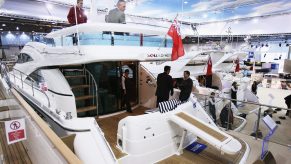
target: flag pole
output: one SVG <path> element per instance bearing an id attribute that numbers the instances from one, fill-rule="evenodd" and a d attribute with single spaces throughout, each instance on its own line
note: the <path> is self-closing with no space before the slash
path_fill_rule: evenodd
<path id="1" fill-rule="evenodd" d="M 167 35 L 166 33 L 165 36 L 162 42 L 163 43 L 167 42 L 166 41 Z M 177 13 L 174 19 L 175 21 L 178 16 L 178 13 Z M 158 49 L 159 51 L 161 47 L 161 43 L 160 46 L 159 45 Z M 172 21 L 171 26 L 173 23 Z"/>

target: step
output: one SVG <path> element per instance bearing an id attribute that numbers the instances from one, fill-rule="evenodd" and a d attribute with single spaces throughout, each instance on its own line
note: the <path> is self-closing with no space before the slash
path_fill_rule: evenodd
<path id="1" fill-rule="evenodd" d="M 76 101 L 90 99 L 95 97 L 92 95 L 87 95 L 85 96 L 79 96 L 75 98 Z"/>
<path id="2" fill-rule="evenodd" d="M 77 113 L 88 112 L 88 111 L 92 111 L 96 110 L 96 107 L 98 106 L 87 106 L 85 107 L 77 108 Z"/>
<path id="3" fill-rule="evenodd" d="M 73 64 L 69 65 L 62 65 L 61 68 L 67 68 L 70 67 L 68 68 L 77 67 L 83 67 L 83 65 L 81 64 Z"/>
<path id="4" fill-rule="evenodd" d="M 66 76 L 64 77 L 68 79 L 77 78 L 83 78 L 87 76 L 83 75 L 74 75 L 72 76 L 71 74 L 70 76 Z"/>
<path id="5" fill-rule="evenodd" d="M 83 72 L 85 70 L 81 69 L 75 68 L 66 69 L 68 68 L 64 69 L 63 68 L 63 72 Z"/>
<path id="6" fill-rule="evenodd" d="M 73 85 L 75 86 L 71 86 L 72 91 L 74 89 L 90 88 L 89 87 L 91 86 L 89 85 Z"/>

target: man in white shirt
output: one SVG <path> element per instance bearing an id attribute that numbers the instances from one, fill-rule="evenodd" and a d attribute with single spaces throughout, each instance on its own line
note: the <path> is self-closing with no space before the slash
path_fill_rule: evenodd
<path id="1" fill-rule="evenodd" d="M 123 92 L 122 97 L 123 95 L 122 104 L 122 108 L 123 108 L 125 104 L 126 108 L 127 112 L 132 113 L 129 97 L 130 91 L 129 93 L 130 84 L 128 74 L 129 76 L 129 69 L 126 69 L 122 77 L 122 90 Z"/>

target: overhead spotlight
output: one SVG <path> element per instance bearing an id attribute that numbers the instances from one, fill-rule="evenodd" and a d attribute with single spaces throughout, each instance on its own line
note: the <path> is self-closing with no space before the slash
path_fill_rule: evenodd
<path id="1" fill-rule="evenodd" d="M 11 18 L 10 20 L 12 21 L 16 19 Z"/>
<path id="2" fill-rule="evenodd" d="M 0 31 L 3 31 L 3 28 L 0 28 Z"/>
<path id="3" fill-rule="evenodd" d="M 279 46 L 280 48 L 282 45 L 280 41 Z"/>
<path id="4" fill-rule="evenodd" d="M 53 9 L 53 5 L 49 3 L 46 3 L 46 7 L 49 9 Z"/>
<path id="5" fill-rule="evenodd" d="M 16 30 L 19 30 L 19 27 L 16 27 Z"/>
<path id="6" fill-rule="evenodd" d="M 6 24 L 2 24 L 3 27 L 7 25 Z"/>

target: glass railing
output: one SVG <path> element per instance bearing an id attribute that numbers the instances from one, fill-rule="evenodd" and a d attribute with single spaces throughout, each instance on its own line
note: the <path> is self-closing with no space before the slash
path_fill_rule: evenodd
<path id="1" fill-rule="evenodd" d="M 173 43 L 171 38 L 167 38 L 164 36 L 151 35 L 133 34 L 117 32 L 113 33 L 109 32 L 104 32 L 102 33 L 80 34 L 79 37 L 79 45 L 100 45 L 121 46 L 134 46 L 155 47 L 164 47 L 171 48 Z M 56 38 L 54 40 L 54 45 L 57 46 L 72 46 L 73 44 L 73 36 L 66 36 L 68 37 Z"/>
<path id="2" fill-rule="evenodd" d="M 260 142 L 270 135 L 271 131 L 270 123 L 266 123 L 267 121 L 266 116 L 269 115 L 274 122 L 274 131 L 269 139 L 269 141 L 280 146 L 290 147 L 290 140 L 291 132 L 290 128 L 291 118 L 291 114 L 287 117 L 286 112 L 291 110 L 291 109 L 284 108 L 276 106 L 269 105 L 256 102 L 244 101 L 228 98 L 230 96 L 224 93 L 219 93 L 218 96 L 215 96 L 216 120 L 216 124 L 221 128 L 227 131 L 235 131 L 245 135 L 246 136 L 251 136 L 255 139 L 260 141 Z M 204 108 L 211 118 L 213 118 L 213 112 L 210 111 L 209 106 L 210 95 L 202 94 L 195 92 L 193 92 L 198 101 Z"/>

